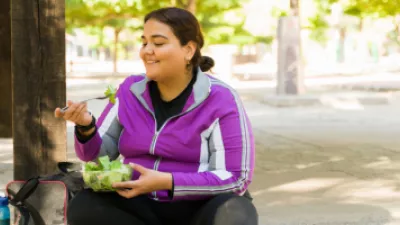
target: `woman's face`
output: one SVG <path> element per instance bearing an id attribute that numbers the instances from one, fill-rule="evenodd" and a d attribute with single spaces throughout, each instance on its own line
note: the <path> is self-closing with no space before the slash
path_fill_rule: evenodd
<path id="1" fill-rule="evenodd" d="M 181 45 L 178 39 L 174 34 L 169 26 L 154 19 L 149 19 L 144 25 L 144 29 L 142 37 L 142 47 L 140 51 L 140 56 L 146 68 L 146 74 L 149 79 L 157 81 L 161 81 L 172 77 L 185 71 L 185 68 L 187 63 L 186 59 L 191 59 L 192 54 L 189 46 L 181 46 Z"/>

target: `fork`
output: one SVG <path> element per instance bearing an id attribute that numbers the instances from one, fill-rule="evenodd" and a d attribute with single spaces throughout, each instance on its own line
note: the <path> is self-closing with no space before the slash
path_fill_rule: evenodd
<path id="1" fill-rule="evenodd" d="M 104 96 L 98 97 L 86 99 L 86 100 L 81 101 L 81 103 L 83 103 L 93 100 L 103 100 L 108 98 L 112 95 L 106 95 Z M 63 108 L 60 110 L 63 114 L 69 107 L 67 106 Z"/>

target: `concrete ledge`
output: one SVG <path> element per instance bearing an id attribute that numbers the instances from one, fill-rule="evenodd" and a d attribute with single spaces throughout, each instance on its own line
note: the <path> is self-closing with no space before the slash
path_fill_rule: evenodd
<path id="1" fill-rule="evenodd" d="M 276 107 L 280 107 L 319 106 L 330 106 L 347 104 L 360 105 L 382 105 L 389 104 L 393 99 L 392 94 L 386 93 L 370 93 L 350 92 L 348 93 L 337 93 L 317 94 L 291 95 L 271 95 L 265 96 L 262 100 L 263 103 L 272 106 Z"/>
<path id="2" fill-rule="evenodd" d="M 286 107 L 303 106 L 307 106 L 320 105 L 321 103 L 319 98 L 315 96 L 281 96 L 275 95 L 277 96 L 266 96 L 263 100 L 262 102 L 269 105 L 277 107 Z"/>
<path id="3" fill-rule="evenodd" d="M 123 79 L 133 74 L 141 74 L 139 73 L 133 73 L 135 72 L 129 73 L 123 72 L 119 73 L 107 72 L 88 72 L 81 71 L 77 72 L 67 72 L 66 74 L 66 78 L 69 79 Z"/>
<path id="4" fill-rule="evenodd" d="M 344 84 L 338 85 L 334 88 L 345 90 L 363 91 L 378 92 L 383 92 L 400 91 L 400 82 L 396 81 L 391 82 L 389 81 L 383 82 L 385 81 L 381 82 L 376 82 L 364 83 L 348 84 Z"/>

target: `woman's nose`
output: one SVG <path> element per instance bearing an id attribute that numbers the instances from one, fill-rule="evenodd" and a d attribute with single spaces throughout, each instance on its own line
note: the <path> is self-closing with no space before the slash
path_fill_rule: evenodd
<path id="1" fill-rule="evenodd" d="M 151 48 L 151 44 L 147 44 L 144 48 L 146 54 L 153 54 L 154 50 L 152 46 Z"/>

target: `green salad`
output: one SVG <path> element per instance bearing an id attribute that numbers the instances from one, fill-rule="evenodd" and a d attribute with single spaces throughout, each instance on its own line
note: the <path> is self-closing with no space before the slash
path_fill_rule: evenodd
<path id="1" fill-rule="evenodd" d="M 117 88 L 116 88 L 111 85 L 109 85 L 104 93 L 105 95 L 109 97 L 109 101 L 113 104 L 115 104 L 115 97 L 117 90 Z"/>
<path id="2" fill-rule="evenodd" d="M 115 189 L 111 187 L 114 182 L 128 181 L 131 180 L 132 172 L 132 168 L 128 165 L 116 160 L 112 161 L 111 162 L 108 156 L 98 158 L 98 163 L 92 162 L 88 162 L 84 164 L 83 169 L 83 178 L 86 185 L 91 188 L 95 191 L 115 191 Z"/>

